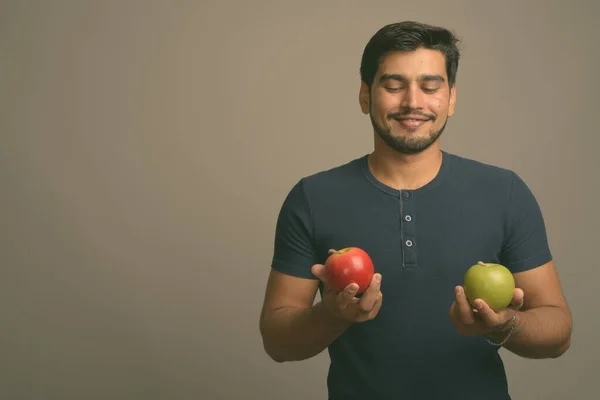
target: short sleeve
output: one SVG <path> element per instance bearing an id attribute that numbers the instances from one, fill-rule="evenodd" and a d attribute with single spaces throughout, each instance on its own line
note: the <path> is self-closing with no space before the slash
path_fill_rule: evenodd
<path id="1" fill-rule="evenodd" d="M 290 191 L 284 201 L 277 219 L 274 242 L 274 250 L 271 267 L 279 272 L 298 277 L 312 279 L 318 279 L 311 273 L 311 268 L 317 261 L 312 231 L 312 216 L 309 201 L 305 192 L 304 180 L 300 180 Z"/>
<path id="2" fill-rule="evenodd" d="M 500 262 L 514 273 L 525 271 L 542 265 L 552 260 L 552 256 L 548 242 L 544 219 L 539 205 L 531 190 L 517 174 L 513 173 L 510 198 L 507 212 L 506 231 L 504 242 L 500 257 Z"/>

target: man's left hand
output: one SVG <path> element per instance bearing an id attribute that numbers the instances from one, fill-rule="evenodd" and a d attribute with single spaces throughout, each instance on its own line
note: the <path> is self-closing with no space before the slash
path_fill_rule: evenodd
<path id="1" fill-rule="evenodd" d="M 449 315 L 452 323 L 459 333 L 464 336 L 487 335 L 507 331 L 510 327 L 512 317 L 523 305 L 524 294 L 523 290 L 516 288 L 510 305 L 505 309 L 498 311 L 491 309 L 485 301 L 478 299 L 474 301 L 475 309 L 471 306 L 466 297 L 463 287 L 457 286 L 455 289 L 455 300 L 449 310 Z"/>

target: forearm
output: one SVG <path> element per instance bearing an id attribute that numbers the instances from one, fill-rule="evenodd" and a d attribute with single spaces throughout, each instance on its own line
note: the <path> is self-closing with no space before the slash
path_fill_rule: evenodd
<path id="1" fill-rule="evenodd" d="M 320 301 L 311 308 L 304 309 L 289 307 L 282 308 L 274 311 L 261 322 L 261 330 L 265 350 L 275 361 L 279 362 L 304 360 L 315 356 L 323 351 L 349 327 L 349 323 L 334 317 L 327 312 Z"/>
<path id="2" fill-rule="evenodd" d="M 538 308 L 517 312 L 516 329 L 504 346 L 508 350 L 522 357 L 538 359 L 545 358 L 555 358 L 560 356 L 567 350 L 570 345 L 571 325 L 571 319 L 568 312 L 558 307 L 538 307 Z M 500 333 L 489 335 L 490 339 L 498 343 L 505 339 L 506 333 Z"/>

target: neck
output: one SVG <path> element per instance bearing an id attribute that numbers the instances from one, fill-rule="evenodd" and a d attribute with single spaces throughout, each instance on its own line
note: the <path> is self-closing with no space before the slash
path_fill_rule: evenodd
<path id="1" fill-rule="evenodd" d="M 438 141 L 427 149 L 420 153 L 416 154 L 402 154 L 386 146 L 377 148 L 368 157 L 368 165 L 374 177 L 383 183 L 398 190 L 415 190 L 425 185 L 433 180 L 438 173 L 441 166 L 442 156 Z"/>

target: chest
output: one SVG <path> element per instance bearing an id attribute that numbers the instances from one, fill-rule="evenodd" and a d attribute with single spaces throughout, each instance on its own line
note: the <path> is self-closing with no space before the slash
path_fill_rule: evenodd
<path id="1" fill-rule="evenodd" d="M 325 260 L 328 250 L 353 246 L 363 248 L 373 259 L 375 269 L 396 285 L 411 285 L 424 281 L 432 288 L 459 284 L 468 268 L 479 261 L 493 262 L 498 260 L 504 237 L 504 222 L 502 211 L 487 207 L 485 202 L 472 199 L 420 197 L 410 193 L 407 197 L 383 196 L 361 204 L 352 202 L 338 203 L 337 207 L 327 209 L 327 216 L 314 219 L 323 222 L 315 227 L 316 246 L 321 259 Z"/>

